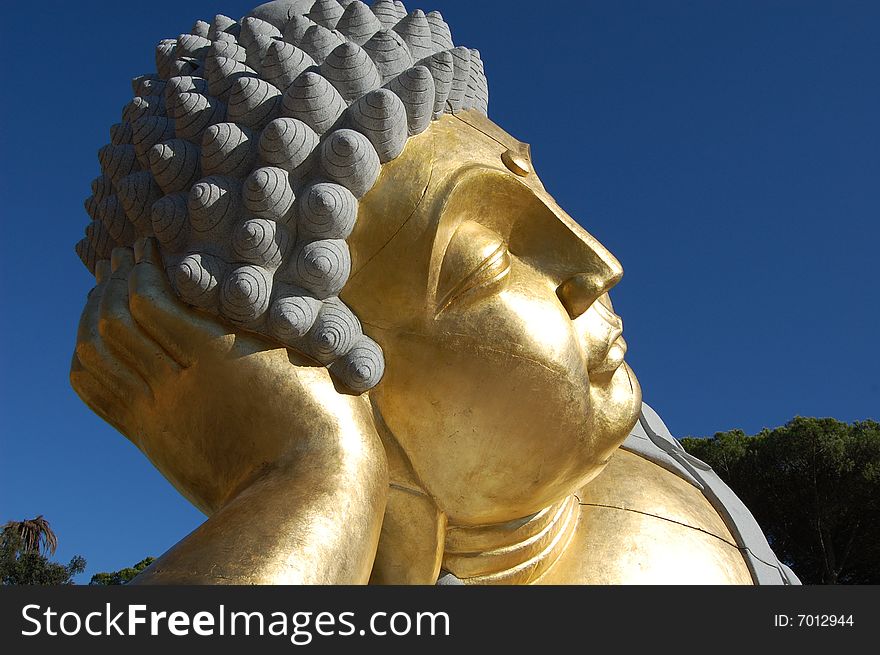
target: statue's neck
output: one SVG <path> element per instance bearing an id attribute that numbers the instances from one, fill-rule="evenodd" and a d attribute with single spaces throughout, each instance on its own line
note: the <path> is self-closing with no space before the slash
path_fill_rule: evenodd
<path id="1" fill-rule="evenodd" d="M 566 547 L 576 527 L 578 515 L 578 500 L 572 495 L 531 515 L 504 523 L 476 526 L 446 525 L 441 568 L 469 584 L 523 584 L 535 581 L 554 564 Z M 442 539 L 445 520 L 427 522 L 438 527 L 438 532 L 433 535 L 417 535 L 406 528 L 417 530 L 421 522 L 406 520 L 390 521 L 395 529 L 383 528 L 383 541 L 379 544 L 378 567 L 387 569 L 380 578 L 385 582 L 400 583 L 401 579 L 394 577 L 390 571 L 401 567 L 399 559 L 410 551 L 420 554 L 433 550 L 440 557 L 439 542 L 433 548 L 419 541 L 419 537 Z M 423 488 L 406 455 L 374 404 L 374 422 L 385 445 L 392 487 L 400 489 L 404 495 L 417 494 Z M 435 560 L 424 564 L 429 570 L 439 563 Z M 402 567 L 408 571 L 422 569 L 411 565 Z M 425 500 L 431 498 L 423 491 Z M 431 502 L 440 517 L 439 509 Z M 413 545 L 414 540 L 424 546 Z"/>
<path id="2" fill-rule="evenodd" d="M 442 568 L 469 584 L 525 584 L 536 581 L 552 566 L 564 550 L 576 526 L 578 514 L 578 503 L 575 496 L 570 496 L 530 516 L 506 523 L 471 527 L 448 526 L 446 537 Z"/>

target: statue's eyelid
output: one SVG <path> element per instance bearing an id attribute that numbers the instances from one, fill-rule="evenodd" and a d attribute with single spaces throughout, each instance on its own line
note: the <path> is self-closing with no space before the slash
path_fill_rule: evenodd
<path id="1" fill-rule="evenodd" d="M 509 249 L 507 245 L 504 241 L 500 241 L 498 248 L 491 254 L 475 269 L 465 276 L 462 282 L 467 282 L 473 280 L 478 280 L 477 284 L 481 285 L 493 282 L 509 272 L 511 265 Z"/>
<path id="2" fill-rule="evenodd" d="M 438 314 L 444 310 L 451 304 L 465 295 L 477 290 L 486 288 L 505 279 L 510 272 L 512 263 L 507 244 L 504 240 L 499 238 L 497 247 L 477 266 L 461 277 L 459 281 L 446 292 L 438 304 Z"/>

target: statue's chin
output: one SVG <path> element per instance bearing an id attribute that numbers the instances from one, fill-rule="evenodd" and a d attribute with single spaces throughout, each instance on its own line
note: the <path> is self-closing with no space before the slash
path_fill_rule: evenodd
<path id="1" fill-rule="evenodd" d="M 597 444 L 597 453 L 602 468 L 626 438 L 637 422 L 641 410 L 642 398 L 640 385 L 631 368 L 624 362 L 604 380 L 593 380 L 591 387 L 592 406 L 594 411 L 595 431 L 603 433 Z"/>
<path id="2" fill-rule="evenodd" d="M 560 469 L 553 475 L 547 475 L 547 471 L 533 471 L 535 481 L 543 473 L 544 479 L 531 487 L 531 491 L 534 495 L 506 518 L 512 520 L 541 510 L 578 491 L 603 472 L 609 462 L 637 422 L 641 409 L 641 389 L 635 376 L 627 364 L 623 363 L 602 382 L 592 384 L 590 392 L 592 410 L 579 426 L 567 425 L 563 422 L 555 427 L 560 431 L 556 436 L 557 443 L 584 444 L 582 450 L 570 450 L 567 470 Z M 463 523 L 480 523 L 473 516 Z M 564 432 L 570 429 L 567 437 Z"/>

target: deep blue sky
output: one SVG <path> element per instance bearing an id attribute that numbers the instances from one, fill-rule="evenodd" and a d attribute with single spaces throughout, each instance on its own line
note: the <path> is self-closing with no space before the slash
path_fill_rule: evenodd
<path id="1" fill-rule="evenodd" d="M 481 49 L 490 85 L 490 117 L 512 134 L 532 144 L 538 172 L 555 198 L 621 259 L 627 274 L 613 295 L 645 395 L 676 435 L 706 435 L 738 426 L 750 432 L 782 424 L 795 415 L 832 416 L 846 421 L 880 417 L 880 369 L 877 246 L 880 236 L 880 3 L 837 0 L 514 2 L 411 0 L 408 8 L 439 9 L 450 23 L 456 43 Z M 235 0 L 150 0 L 146 3 L 39 1 L 5 6 L 0 144 L 3 227 L 0 286 L 0 521 L 45 514 L 60 535 L 59 556 L 85 555 L 91 573 L 130 565 L 146 555 L 159 555 L 203 520 L 125 439 L 91 413 L 72 392 L 67 377 L 79 312 L 92 281 L 72 250 L 88 219 L 81 205 L 98 170 L 96 154 L 131 94 L 129 78 L 152 69 L 155 42 L 188 30 L 195 20 L 219 13 L 240 17 L 253 5 Z"/>

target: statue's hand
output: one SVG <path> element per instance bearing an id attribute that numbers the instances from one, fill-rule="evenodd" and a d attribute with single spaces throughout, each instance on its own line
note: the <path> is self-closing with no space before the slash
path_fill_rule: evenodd
<path id="1" fill-rule="evenodd" d="M 96 269 L 97 284 L 90 294 L 81 317 L 71 372 L 72 386 L 92 409 L 153 457 L 165 432 L 182 433 L 172 448 L 179 452 L 183 439 L 214 441 L 212 448 L 219 448 L 222 437 L 243 427 L 233 414 L 240 409 L 248 413 L 251 423 L 269 398 L 285 394 L 285 382 L 266 375 L 282 357 L 287 364 L 276 378 L 295 378 L 286 352 L 250 335 L 239 333 L 180 302 L 169 285 L 152 240 L 143 241 L 136 254 L 129 248 L 115 248 L 110 263 L 100 261 Z M 216 435 L 193 434 L 194 427 L 213 427 L 204 423 L 210 415 Z M 243 394 L 248 404 L 230 402 L 232 393 Z M 303 394 L 293 393 L 287 400 L 295 406 Z M 242 386 L 243 375 L 249 383 Z"/>
<path id="2" fill-rule="evenodd" d="M 133 290 L 135 294 L 143 294 L 144 301 L 135 303 L 145 311 L 141 318 L 155 329 L 151 333 L 137 322 L 129 305 L 129 284 L 135 265 L 134 253 L 129 248 L 115 248 L 111 262 L 99 261 L 96 267 L 96 285 L 90 292 L 80 319 L 70 377 L 73 388 L 90 408 L 138 445 L 142 424 L 142 414 L 154 412 L 155 391 L 170 385 L 194 358 L 193 347 L 184 346 L 186 331 L 175 330 L 174 323 L 182 328 L 199 317 L 189 315 L 166 292 L 166 284 L 155 278 L 162 270 L 151 260 L 149 270 L 141 271 Z M 165 329 L 155 330 L 160 324 L 148 316 L 166 314 Z M 150 308 L 148 298 L 159 299 L 162 304 Z M 153 251 L 147 257 L 157 257 Z"/>
<path id="3" fill-rule="evenodd" d="M 72 386 L 90 407 L 135 443 L 180 490 L 208 514 L 218 507 L 258 470 L 285 458 L 292 450 L 310 449 L 315 466 L 322 456 L 332 461 L 344 447 L 340 425 L 356 425 L 374 433 L 366 399 L 338 392 L 326 368 L 309 362 L 304 356 L 233 328 L 182 303 L 170 287 L 153 239 L 142 241 L 136 253 L 127 248 L 114 249 L 110 266 L 104 261 L 97 268 L 98 283 L 90 295 L 81 318 L 71 373 Z"/>
<path id="4" fill-rule="evenodd" d="M 156 563 L 149 576 L 171 582 L 202 581 L 360 581 L 369 576 L 387 491 L 386 461 L 366 399 L 337 391 L 327 370 L 295 353 L 234 329 L 181 303 L 171 289 L 152 240 L 148 239 L 136 250 L 115 248 L 110 265 L 103 261 L 96 271 L 97 282 L 82 313 L 70 378 L 75 391 L 97 413 L 133 441 L 178 489 L 213 518 Z M 302 558 L 296 558 L 296 547 L 306 550 Z"/>

